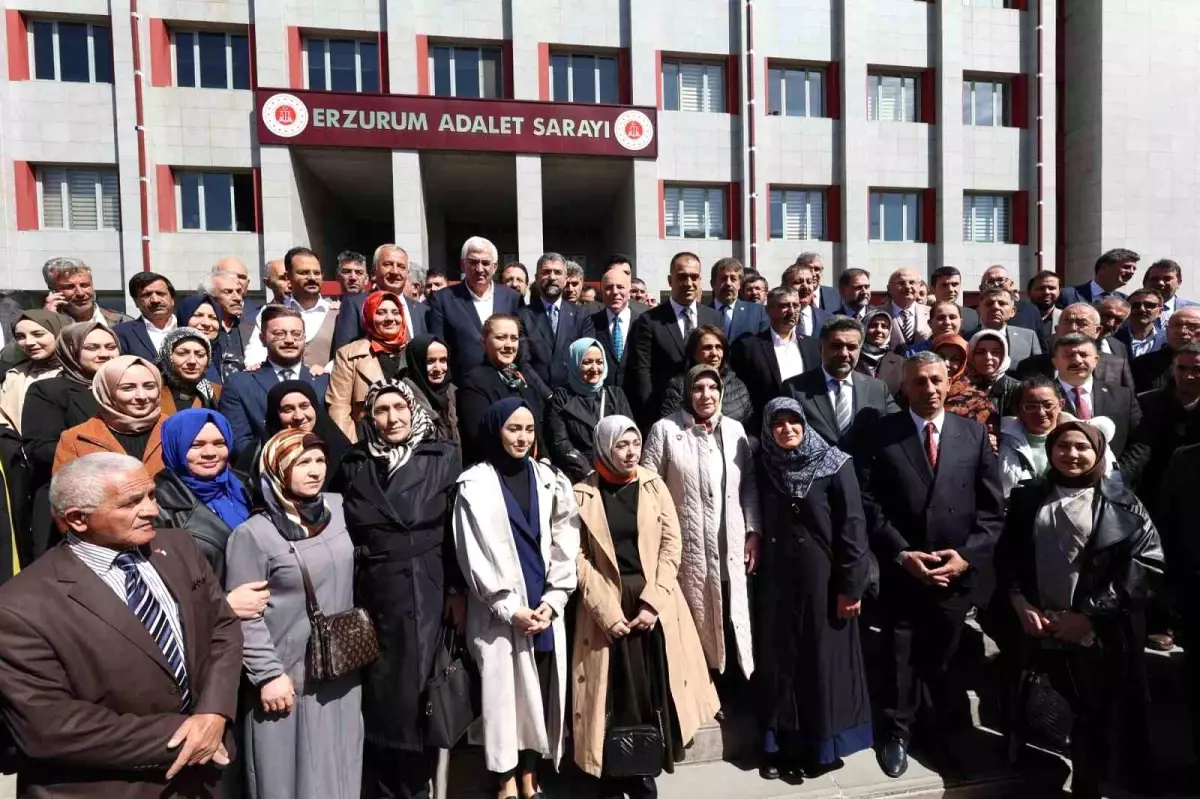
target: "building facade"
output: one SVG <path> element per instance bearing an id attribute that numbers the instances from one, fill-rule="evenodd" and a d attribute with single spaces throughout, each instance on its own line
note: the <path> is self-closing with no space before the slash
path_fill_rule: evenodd
<path id="1" fill-rule="evenodd" d="M 1174 111 L 1172 79 L 1194 48 L 1156 48 L 1153 36 L 1187 37 L 1200 27 L 1200 9 L 1185 0 L 1148 0 L 1135 11 L 1113 0 L 225 0 L 7 0 L 0 58 L 0 248 L 8 288 L 41 289 L 40 265 L 51 255 L 80 255 L 93 266 L 98 288 L 116 297 L 132 272 L 150 267 L 191 290 L 223 255 L 259 265 L 297 245 L 311 246 L 331 268 L 335 253 L 395 240 L 419 263 L 455 269 L 463 239 L 477 233 L 496 241 L 503 259 L 532 263 L 542 250 L 561 250 L 597 277 L 608 253 L 627 252 L 652 290 L 663 290 L 670 254 L 691 249 L 706 263 L 734 254 L 775 281 L 801 250 L 825 256 L 827 283 L 850 265 L 869 269 L 878 289 L 895 267 L 959 266 L 969 287 L 989 264 L 1002 263 L 1028 277 L 1041 268 L 1066 267 L 1069 278 L 1084 279 L 1102 247 L 1128 246 L 1191 264 L 1198 236 L 1169 205 L 1183 188 L 1191 209 L 1198 170 L 1190 116 Z M 1170 187 L 1128 192 L 1147 167 L 1160 171 Z M 1139 113 L 1167 128 L 1133 136 Z M 653 140 L 621 144 L 616 122 Z M 1146 41 L 1132 52 L 1118 43 L 1131 27 Z M 1146 89 L 1107 90 L 1134 72 Z M 1062 168 L 1077 172 L 1059 186 Z M 1073 124 L 1059 124 L 1064 104 Z"/>

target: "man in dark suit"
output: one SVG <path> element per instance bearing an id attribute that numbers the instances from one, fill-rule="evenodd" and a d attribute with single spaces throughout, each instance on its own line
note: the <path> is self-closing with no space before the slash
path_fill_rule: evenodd
<path id="1" fill-rule="evenodd" d="M 1055 306 L 1060 294 L 1061 280 L 1054 271 L 1045 270 L 1036 274 L 1027 282 L 1026 291 L 1027 298 L 1018 302 L 1015 313 L 1009 324 L 1034 331 L 1042 351 L 1047 354 L 1062 310 Z"/>
<path id="2" fill-rule="evenodd" d="M 1066 399 L 1066 410 L 1083 421 L 1102 416 L 1112 420 L 1116 429 L 1109 446 L 1115 458 L 1121 458 L 1131 431 L 1135 430 L 1141 421 L 1141 411 L 1133 389 L 1119 385 L 1107 384 L 1093 378 L 1100 357 L 1095 340 L 1081 333 L 1073 333 L 1056 338 L 1051 355 L 1058 381 Z"/>
<path id="3" fill-rule="evenodd" d="M 1138 393 L 1170 387 L 1171 383 L 1171 365 L 1173 358 L 1173 352 L 1194 341 L 1200 341 L 1200 306 L 1185 306 L 1173 313 L 1166 326 L 1166 344 L 1158 350 L 1134 359 L 1131 365 L 1133 383 Z"/>
<path id="4" fill-rule="evenodd" d="M 266 440 L 267 395 L 273 386 L 285 380 L 296 379 L 312 384 L 319 400 L 323 403 L 329 375 L 314 376 L 303 362 L 305 342 L 304 324 L 299 312 L 289 307 L 269 304 L 261 315 L 261 340 L 267 351 L 266 361 L 256 369 L 234 373 L 226 382 L 219 401 L 219 411 L 229 419 L 234 436 L 232 461 Z"/>
<path id="5" fill-rule="evenodd" d="M 517 314 L 522 299 L 515 291 L 493 281 L 498 261 L 498 254 L 494 244 L 480 237 L 471 237 L 463 246 L 460 262 L 464 279 L 456 285 L 439 290 L 429 298 L 428 331 L 444 341 L 449 351 L 452 380 L 457 383 L 469 371 L 484 362 L 483 323 L 492 314 Z"/>
<path id="6" fill-rule="evenodd" d="M 983 329 L 993 330 L 1004 335 L 1007 341 L 1009 358 L 1013 369 L 1017 368 L 1021 362 L 1030 357 L 1043 353 L 1034 331 L 1008 324 L 1014 312 L 1013 294 L 1005 288 L 989 288 L 981 292 L 978 310 L 978 318 Z"/>
<path id="7" fill-rule="evenodd" d="M 743 337 L 765 331 L 769 325 L 764 306 L 738 299 L 744 270 L 740 260 L 731 257 L 720 259 L 713 265 L 710 276 L 710 283 L 712 291 L 712 307 L 721 314 L 723 321 L 723 329 L 729 344 Z"/>
<path id="8" fill-rule="evenodd" d="M 783 391 L 792 395 L 802 406 L 813 430 L 830 443 L 851 454 L 857 451 L 861 443 L 862 431 L 870 429 L 881 417 L 900 410 L 885 383 L 854 371 L 859 359 L 863 342 L 863 328 L 854 320 L 845 316 L 832 316 L 823 326 L 819 334 L 820 367 L 810 369 L 783 382 Z"/>
<path id="9" fill-rule="evenodd" d="M 833 313 L 850 317 L 863 322 L 870 306 L 871 296 L 871 275 L 867 270 L 856 268 L 851 268 L 844 271 L 838 280 L 838 288 L 841 304 Z"/>
<path id="10" fill-rule="evenodd" d="M 702 291 L 700 260 L 694 253 L 682 252 L 673 256 L 669 269 L 670 300 L 644 313 L 633 323 L 630 335 L 631 352 L 626 375 L 627 394 L 641 427 L 646 431 L 658 419 L 664 393 L 671 378 L 684 373 L 687 361 L 685 342 L 695 328 L 704 325 L 722 326 L 721 314 L 700 302 Z"/>
<path id="11" fill-rule="evenodd" d="M 136 799 L 220 795 L 221 772 L 214 765 L 228 766 L 233 755 L 230 725 L 236 717 L 243 644 L 240 625 L 217 578 L 186 530 L 155 530 L 154 482 L 138 460 L 119 453 L 93 453 L 73 460 L 54 476 L 50 489 L 51 507 L 66 539 L 0 588 L 0 686 L 6 722 L 22 755 L 17 771 L 20 797 L 80 797 Z"/>
<path id="12" fill-rule="evenodd" d="M 555 390 L 568 384 L 571 370 L 570 357 L 570 346 L 576 339 L 593 336 L 592 320 L 579 305 L 566 301 L 563 295 L 566 278 L 566 259 L 559 253 L 547 252 L 538 259 L 535 277 L 539 291 L 529 304 L 518 310 L 523 360 L 520 364 L 522 374 L 543 399 L 547 399 Z"/>
<path id="13" fill-rule="evenodd" d="M 930 278 L 933 294 L 936 302 L 951 302 L 960 307 L 961 325 L 959 333 L 967 340 L 980 328 L 980 321 L 979 316 L 975 309 L 965 306 L 962 295 L 962 276 L 960 270 L 952 266 L 942 266 L 933 271 Z"/>
<path id="14" fill-rule="evenodd" d="M 629 336 L 632 324 L 645 311 L 645 306 L 637 302 L 639 309 L 630 301 L 631 279 L 628 273 L 615 266 L 603 275 L 601 282 L 601 294 L 605 308 L 591 317 L 594 336 L 604 348 L 609 367 L 605 384 L 626 387 L 626 374 L 630 357 Z"/>
<path id="15" fill-rule="evenodd" d="M 44 302 L 44 309 L 64 314 L 73 322 L 96 321 L 111 329 L 120 323 L 131 320 L 127 315 L 100 307 L 95 300 L 95 290 L 91 269 L 81 259 L 70 257 L 54 257 L 45 262 L 42 268 L 43 278 L 49 291 Z"/>
<path id="16" fill-rule="evenodd" d="M 373 259 L 373 276 L 376 289 L 393 293 L 401 299 L 409 340 L 427 332 L 427 304 L 411 300 L 406 294 L 409 271 L 408 253 L 395 244 L 385 244 L 376 249 Z M 332 353 L 349 343 L 365 336 L 362 324 L 362 311 L 363 305 L 370 291 L 342 297 L 334 329 Z"/>
<path id="17" fill-rule="evenodd" d="M 986 568 L 1002 529 L 1003 501 L 998 463 L 984 426 L 943 410 L 950 383 L 945 362 L 933 352 L 922 352 L 905 363 L 903 389 L 910 409 L 884 417 L 870 432 L 859 466 L 872 547 L 880 562 L 886 678 L 883 698 L 885 725 L 877 739 L 883 743 L 876 756 L 886 776 L 899 777 L 907 770 L 907 751 L 924 688 L 933 699 L 935 715 L 944 723 L 966 702 L 965 693 L 953 684 L 950 663 L 958 646 L 967 613 L 973 605 L 979 576 Z"/>
<path id="18" fill-rule="evenodd" d="M 811 269 L 815 278 L 814 295 L 812 305 L 822 311 L 822 323 L 824 315 L 835 314 L 843 303 L 838 289 L 833 286 L 822 284 L 824 265 L 822 257 L 819 253 L 809 251 L 800 253 L 792 267 L 807 267 Z M 782 284 L 799 288 L 795 283 L 795 276 L 789 278 L 790 266 L 789 270 L 785 271 Z M 813 328 L 812 336 L 820 329 L 819 325 Z"/>
<path id="19" fill-rule="evenodd" d="M 819 365 L 821 361 L 816 337 L 803 337 L 795 327 L 801 306 L 796 291 L 788 286 L 781 286 L 769 291 L 767 309 L 770 324 L 768 330 L 739 340 L 730 350 L 730 362 L 735 372 L 747 387 L 755 413 L 747 422 L 746 430 L 759 430 L 761 410 L 769 400 L 782 395 L 784 381 Z"/>
<path id="20" fill-rule="evenodd" d="M 1064 308 L 1075 303 L 1084 303 L 1091 304 L 1112 294 L 1124 298 L 1125 294 L 1120 291 L 1135 275 L 1140 255 L 1128 249 L 1118 248 L 1103 253 L 1096 261 L 1094 267 L 1094 278 L 1086 283 L 1064 288 L 1058 300 L 1059 307 Z"/>
<path id="21" fill-rule="evenodd" d="M 1095 368 L 1094 378 L 1104 384 L 1134 387 L 1135 381 L 1125 347 L 1119 342 L 1107 338 L 1098 344 L 1100 359 Z M 1100 331 L 1099 313 L 1092 307 L 1081 302 L 1060 310 L 1055 338 L 1078 332 L 1096 341 Z M 1033 374 L 1041 374 L 1051 378 L 1055 378 L 1055 367 L 1052 360 L 1053 340 L 1051 350 L 1026 358 L 1017 369 L 1017 378 L 1022 379 Z M 1104 351 L 1105 344 L 1109 346 L 1109 352 Z"/>
<path id="22" fill-rule="evenodd" d="M 142 314 L 139 318 L 116 325 L 113 329 L 117 336 L 122 354 L 135 355 L 157 364 L 159 359 L 159 350 L 167 333 L 176 328 L 175 307 L 175 288 L 167 278 L 154 272 L 137 272 L 129 279 L 128 292 Z"/>
<path id="23" fill-rule="evenodd" d="M 790 287 L 797 292 L 800 305 L 796 323 L 796 331 L 801 335 L 807 337 L 815 337 L 819 332 L 826 319 L 833 314 L 833 310 L 826 311 L 817 305 L 821 296 L 818 270 L 806 263 L 791 265 L 784 273 L 783 285 Z M 840 295 L 836 307 L 840 307 Z"/>
<path id="24" fill-rule="evenodd" d="M 1178 448 L 1200 443 L 1200 408 L 1196 405 L 1200 397 L 1200 343 L 1189 343 L 1172 352 L 1171 383 L 1165 388 L 1149 391 L 1139 395 L 1138 401 L 1142 414 L 1142 421 L 1131 435 L 1121 462 L 1121 471 L 1127 485 L 1135 489 L 1152 516 L 1156 516 L 1160 487 L 1172 455 Z"/>

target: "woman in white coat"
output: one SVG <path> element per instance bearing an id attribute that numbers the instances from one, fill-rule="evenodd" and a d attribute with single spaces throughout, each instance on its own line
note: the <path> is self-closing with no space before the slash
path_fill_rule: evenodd
<path id="1" fill-rule="evenodd" d="M 454 531 L 458 558 L 469 589 L 466 633 L 481 673 L 483 727 L 486 765 L 497 779 L 497 798 L 542 799 L 536 768 L 540 759 L 551 759 L 556 767 L 562 755 L 567 673 L 569 657 L 564 620 L 566 604 L 577 583 L 576 562 L 580 544 L 579 515 L 571 484 L 561 472 L 528 457 L 537 436 L 533 414 L 521 398 L 509 397 L 496 402 L 487 410 L 478 445 L 489 452 L 485 460 L 461 474 L 454 512 Z"/>
<path id="2" fill-rule="evenodd" d="M 721 416 L 722 377 L 714 367 L 701 364 L 690 369 L 685 377 L 684 408 L 652 425 L 644 448 L 642 465 L 658 473 L 665 481 L 676 508 L 681 529 L 682 549 L 678 580 L 697 627 L 709 669 L 724 675 L 735 653 L 743 675 L 749 679 L 754 667 L 746 575 L 754 571 L 759 550 L 760 510 L 751 443 L 741 423 Z"/>

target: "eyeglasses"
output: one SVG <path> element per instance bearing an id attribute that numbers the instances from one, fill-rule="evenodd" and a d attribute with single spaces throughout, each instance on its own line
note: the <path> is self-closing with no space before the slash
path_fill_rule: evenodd
<path id="1" fill-rule="evenodd" d="M 1039 403 L 1023 403 L 1019 406 L 1021 411 L 1028 413 L 1034 413 L 1041 411 L 1048 414 L 1059 408 L 1057 403 L 1050 401 Z"/>
<path id="2" fill-rule="evenodd" d="M 1142 302 L 1134 301 L 1129 303 L 1131 309 L 1141 309 L 1154 310 L 1161 307 L 1159 303 L 1151 301 L 1147 302 Z"/>
<path id="3" fill-rule="evenodd" d="M 269 332 L 269 338 L 274 341 L 280 341 L 290 339 L 301 341 L 305 339 L 304 331 L 281 331 L 277 330 Z"/>

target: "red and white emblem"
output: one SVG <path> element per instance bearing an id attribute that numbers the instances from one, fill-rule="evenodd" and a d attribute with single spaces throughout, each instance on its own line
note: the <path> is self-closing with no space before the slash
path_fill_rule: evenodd
<path id="1" fill-rule="evenodd" d="M 309 121 L 309 112 L 304 103 L 298 98 L 290 94 L 282 93 L 271 96 L 264 104 L 262 110 L 262 119 L 265 126 L 269 131 L 277 136 L 288 138 L 295 137 L 305 130 Z"/>
<path id="2" fill-rule="evenodd" d="M 619 115 L 614 124 L 615 137 L 619 144 L 628 150 L 635 151 L 643 150 L 653 141 L 654 133 L 654 127 L 647 115 L 640 111 L 634 110 L 627 110 Z"/>

